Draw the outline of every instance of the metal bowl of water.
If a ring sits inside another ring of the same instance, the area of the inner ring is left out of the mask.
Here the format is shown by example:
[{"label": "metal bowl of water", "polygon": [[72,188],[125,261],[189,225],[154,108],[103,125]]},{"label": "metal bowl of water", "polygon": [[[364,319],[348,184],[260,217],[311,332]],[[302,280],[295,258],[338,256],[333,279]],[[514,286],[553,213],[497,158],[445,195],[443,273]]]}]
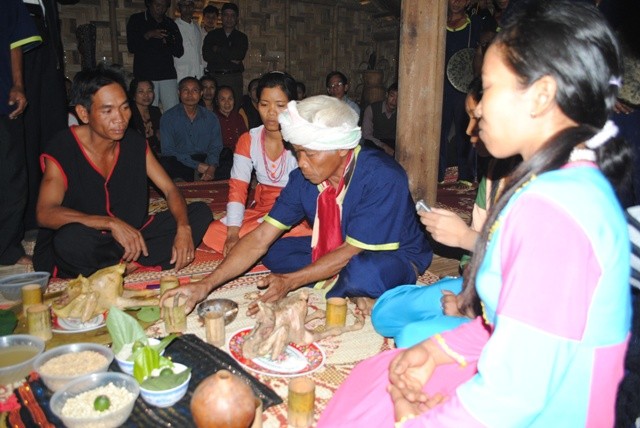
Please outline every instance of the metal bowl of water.
[{"label": "metal bowl of water", "polygon": [[213,312],[217,312],[222,313],[224,317],[225,325],[231,323],[236,317],[238,313],[238,305],[234,300],[219,298],[205,300],[197,306],[197,312],[200,317],[204,317],[206,313]]}]

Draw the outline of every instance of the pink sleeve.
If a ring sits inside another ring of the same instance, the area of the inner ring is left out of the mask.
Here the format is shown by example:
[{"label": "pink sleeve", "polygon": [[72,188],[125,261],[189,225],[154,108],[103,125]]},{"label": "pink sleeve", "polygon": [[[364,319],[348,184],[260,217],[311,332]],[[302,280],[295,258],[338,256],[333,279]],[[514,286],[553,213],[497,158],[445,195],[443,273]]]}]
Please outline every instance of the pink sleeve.
[{"label": "pink sleeve", "polygon": [[436,335],[430,340],[434,340],[442,350],[455,360],[460,366],[466,366],[468,363],[477,361],[490,335],[489,327],[484,323],[482,317],[478,316],[473,321],[464,324],[455,329]]},{"label": "pink sleeve", "polygon": [[[501,263],[503,281],[497,307],[498,316],[506,316],[551,334],[570,339],[581,339],[586,323],[589,302],[601,276],[600,264],[593,250],[591,241],[577,222],[566,210],[541,195],[524,195],[513,209],[502,226]],[[571,244],[568,252],[567,243]]]}]

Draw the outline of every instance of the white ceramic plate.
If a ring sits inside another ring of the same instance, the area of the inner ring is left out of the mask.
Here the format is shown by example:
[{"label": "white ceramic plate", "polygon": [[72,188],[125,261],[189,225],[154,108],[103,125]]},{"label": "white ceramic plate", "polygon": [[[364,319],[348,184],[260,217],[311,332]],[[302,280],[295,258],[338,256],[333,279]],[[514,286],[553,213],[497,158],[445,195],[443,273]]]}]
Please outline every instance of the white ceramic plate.
[{"label": "white ceramic plate", "polygon": [[291,342],[285,350],[285,355],[277,360],[273,360],[265,357],[250,359],[245,358],[243,354],[242,347],[245,336],[251,332],[252,328],[246,328],[237,332],[229,339],[228,348],[231,355],[237,361],[245,368],[261,374],[270,376],[289,377],[304,375],[314,372],[323,366],[325,361],[325,356],[324,352],[316,342],[306,346],[299,346]]},{"label": "white ceramic plate", "polygon": [[100,314],[95,317],[85,322],[82,322],[78,319],[67,319],[52,317],[52,332],[59,333],[65,334],[86,332],[98,329],[106,325],[106,314]]}]

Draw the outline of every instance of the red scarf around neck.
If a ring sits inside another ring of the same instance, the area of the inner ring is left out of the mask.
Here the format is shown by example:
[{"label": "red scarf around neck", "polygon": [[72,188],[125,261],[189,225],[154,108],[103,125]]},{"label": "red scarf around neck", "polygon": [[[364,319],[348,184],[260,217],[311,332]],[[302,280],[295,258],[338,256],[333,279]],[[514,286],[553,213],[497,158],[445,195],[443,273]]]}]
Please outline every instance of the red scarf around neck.
[{"label": "red scarf around neck", "polygon": [[318,231],[318,239],[316,245],[312,250],[312,262],[314,262],[323,256],[339,247],[343,242],[341,226],[341,215],[337,200],[345,185],[345,178],[351,162],[353,151],[349,151],[347,160],[344,172],[337,189],[332,186],[327,179],[323,184],[327,187],[319,194],[317,201],[317,220],[319,224]]}]

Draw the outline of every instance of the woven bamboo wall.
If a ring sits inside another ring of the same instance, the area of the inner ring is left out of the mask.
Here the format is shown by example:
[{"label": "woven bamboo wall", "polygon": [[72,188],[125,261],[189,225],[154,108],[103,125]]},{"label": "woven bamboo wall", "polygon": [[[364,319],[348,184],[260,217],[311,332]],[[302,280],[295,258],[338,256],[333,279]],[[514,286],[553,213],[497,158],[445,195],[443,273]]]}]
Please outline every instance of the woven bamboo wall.
[{"label": "woven bamboo wall", "polygon": [[[324,85],[326,73],[336,69],[348,75],[352,82],[350,96],[359,101],[362,87],[359,71],[365,68],[364,62],[368,59],[371,52],[375,50],[385,70],[385,84],[391,83],[395,77],[398,57],[398,20],[373,17],[376,11],[362,7],[354,0],[239,0],[240,18],[238,28],[247,34],[249,41],[249,50],[245,59],[245,87],[251,79],[271,70],[287,70],[297,79],[306,83],[308,96],[325,92]],[[92,22],[97,27],[96,48],[96,59],[124,65],[125,70],[132,71],[133,56],[128,53],[126,43],[126,23],[130,15],[145,9],[144,0],[82,0],[77,4],[59,6],[62,23],[62,38],[65,49],[66,75],[71,78],[80,70],[80,61],[75,34],[76,26]],[[113,58],[111,42],[111,25],[109,19],[109,2],[115,2],[117,57]],[[201,10],[207,0],[196,0],[196,9]],[[224,2],[210,1],[219,7]],[[172,17],[175,10],[173,6],[168,13]]]}]

